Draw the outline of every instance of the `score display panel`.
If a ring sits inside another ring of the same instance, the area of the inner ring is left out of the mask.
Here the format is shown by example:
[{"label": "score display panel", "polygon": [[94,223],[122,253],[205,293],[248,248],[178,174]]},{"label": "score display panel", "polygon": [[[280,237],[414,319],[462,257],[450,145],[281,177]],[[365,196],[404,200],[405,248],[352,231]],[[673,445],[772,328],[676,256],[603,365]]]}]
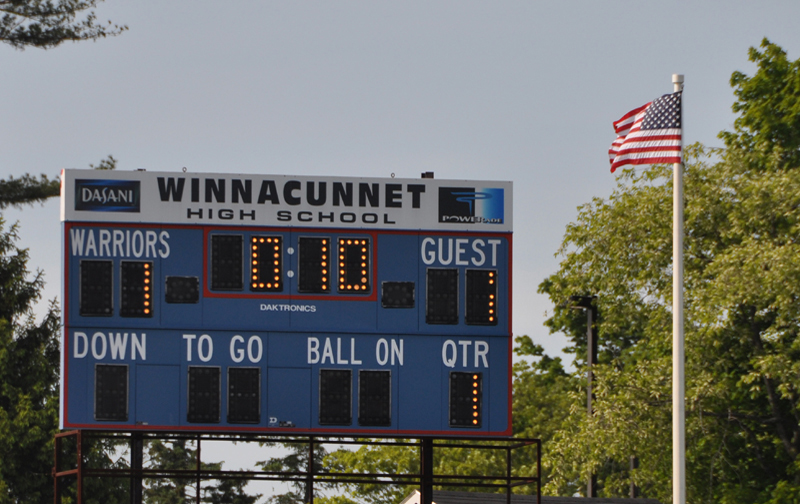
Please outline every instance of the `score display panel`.
[{"label": "score display panel", "polygon": [[510,182],[172,173],[65,170],[62,177],[63,310],[61,427],[83,429],[399,435],[511,435],[511,345],[512,187]]}]

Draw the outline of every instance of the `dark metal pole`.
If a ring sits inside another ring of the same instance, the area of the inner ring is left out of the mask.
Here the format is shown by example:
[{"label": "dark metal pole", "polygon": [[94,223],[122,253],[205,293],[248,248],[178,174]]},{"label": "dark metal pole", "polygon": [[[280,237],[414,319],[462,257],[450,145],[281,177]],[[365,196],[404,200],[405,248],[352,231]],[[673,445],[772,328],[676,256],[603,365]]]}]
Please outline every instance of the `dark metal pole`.
[{"label": "dark metal pole", "polygon": [[61,437],[56,436],[54,440],[54,465],[53,469],[54,489],[54,504],[61,504],[61,497],[60,490],[59,479],[57,475],[59,471],[60,465]]},{"label": "dark metal pole", "polygon": [[201,479],[200,475],[201,467],[201,439],[200,435],[197,436],[196,459],[196,504],[201,504]]},{"label": "dark metal pole", "polygon": [[[639,493],[638,488],[632,479],[630,485],[630,495],[629,493],[630,498],[639,498]],[[634,469],[638,469],[639,463],[638,457],[634,456],[630,456],[630,469],[632,474]]]},{"label": "dark metal pole", "polygon": [[[597,310],[595,302],[596,296],[570,296],[569,303],[571,308],[586,310],[587,316],[587,416],[592,417],[594,412],[593,405],[594,396],[593,391],[593,366],[596,364],[598,356],[598,346],[596,326],[597,316]],[[586,497],[597,497],[597,479],[594,473],[590,471],[587,481]]]},{"label": "dark metal pole", "polygon": [[313,481],[314,483],[314,437],[309,437],[308,466],[307,470],[306,491],[306,502],[309,504],[313,504],[314,498]]},{"label": "dark metal pole", "polygon": [[138,432],[134,432],[131,436],[131,489],[130,491],[132,504],[142,504],[143,492],[142,484],[144,483],[141,474],[143,466],[143,438],[142,434]]},{"label": "dark metal pole", "polygon": [[433,438],[425,437],[420,439],[421,453],[420,466],[421,470],[420,489],[420,504],[432,504],[433,478]]},{"label": "dark metal pole", "polygon": [[77,504],[83,504],[83,467],[84,463],[83,458],[83,440],[82,431],[78,429],[77,434]]},{"label": "dark metal pole", "polygon": [[[593,389],[593,366],[596,364],[598,356],[598,350],[596,329],[597,309],[594,303],[590,301],[591,303],[590,307],[586,309],[587,315],[587,412],[588,416],[592,417],[594,412],[593,405],[594,396]],[[587,483],[587,497],[597,497],[597,475],[592,471]]]}]

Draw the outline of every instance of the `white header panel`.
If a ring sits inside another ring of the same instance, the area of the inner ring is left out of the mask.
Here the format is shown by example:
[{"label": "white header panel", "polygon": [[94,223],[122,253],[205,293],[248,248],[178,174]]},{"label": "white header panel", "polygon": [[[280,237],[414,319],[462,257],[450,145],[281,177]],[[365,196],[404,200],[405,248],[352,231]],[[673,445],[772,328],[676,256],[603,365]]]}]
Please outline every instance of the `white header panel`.
[{"label": "white header panel", "polygon": [[477,232],[512,232],[512,182],[427,179],[364,178],[131,171],[63,170],[61,193],[61,221],[142,223],[161,224],[198,224],[293,227],[472,231]]}]

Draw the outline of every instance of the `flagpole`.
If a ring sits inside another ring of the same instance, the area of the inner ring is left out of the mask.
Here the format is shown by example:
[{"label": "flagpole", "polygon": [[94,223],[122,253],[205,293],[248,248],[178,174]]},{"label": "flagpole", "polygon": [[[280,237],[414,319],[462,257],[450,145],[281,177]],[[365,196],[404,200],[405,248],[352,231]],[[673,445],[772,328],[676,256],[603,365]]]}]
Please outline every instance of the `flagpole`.
[{"label": "flagpole", "polygon": [[[684,263],[683,242],[684,238],[683,163],[674,163],[673,183],[674,187],[673,196],[673,355],[673,388],[672,392],[673,402],[673,504],[686,504],[685,454],[685,383],[684,360],[684,304],[683,289]],[[683,90],[684,75],[673,73],[672,80],[675,93]],[[683,134],[683,115],[681,109],[681,131]],[[683,142],[681,134],[681,159]]]}]

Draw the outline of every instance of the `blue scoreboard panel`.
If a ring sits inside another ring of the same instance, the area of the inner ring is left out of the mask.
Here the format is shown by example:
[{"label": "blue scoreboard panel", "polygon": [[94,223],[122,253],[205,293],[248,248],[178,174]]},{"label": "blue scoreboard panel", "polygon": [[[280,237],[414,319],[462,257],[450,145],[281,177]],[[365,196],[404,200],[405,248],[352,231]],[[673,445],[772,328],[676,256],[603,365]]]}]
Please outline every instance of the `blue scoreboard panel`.
[{"label": "blue scoreboard panel", "polygon": [[131,172],[65,170],[62,179],[63,314],[61,427],[86,429],[397,435],[507,435],[511,433],[511,183],[507,182]]}]

